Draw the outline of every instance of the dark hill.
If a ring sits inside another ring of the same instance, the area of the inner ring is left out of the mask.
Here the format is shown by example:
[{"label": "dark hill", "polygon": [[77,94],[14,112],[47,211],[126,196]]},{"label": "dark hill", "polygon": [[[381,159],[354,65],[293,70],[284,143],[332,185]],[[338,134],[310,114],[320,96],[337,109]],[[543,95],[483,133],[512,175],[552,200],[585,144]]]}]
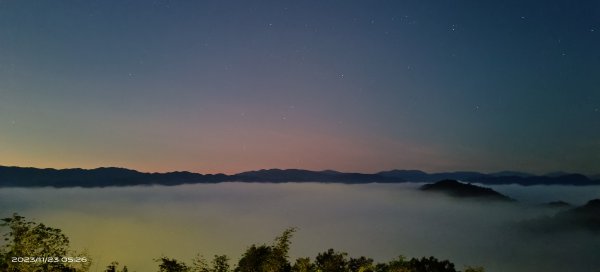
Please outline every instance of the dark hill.
[{"label": "dark hill", "polygon": [[559,231],[578,230],[586,230],[600,233],[600,199],[589,200],[585,205],[559,212],[555,215],[550,217],[543,217],[525,221],[521,223],[521,226],[528,230],[540,233],[551,233]]},{"label": "dark hill", "polygon": [[443,193],[454,197],[461,198],[477,199],[483,200],[506,201],[514,201],[514,200],[491,189],[470,184],[461,183],[455,180],[444,180],[431,184],[422,185],[421,190],[427,192],[432,192]]},{"label": "dark hill", "polygon": [[542,206],[550,208],[568,208],[572,207],[572,205],[566,202],[562,201],[553,201],[551,202],[543,203]]},{"label": "dark hill", "polygon": [[591,230],[600,232],[600,199],[589,200],[585,205],[578,207],[565,211],[559,213],[553,218],[562,224],[570,226],[583,228]]}]

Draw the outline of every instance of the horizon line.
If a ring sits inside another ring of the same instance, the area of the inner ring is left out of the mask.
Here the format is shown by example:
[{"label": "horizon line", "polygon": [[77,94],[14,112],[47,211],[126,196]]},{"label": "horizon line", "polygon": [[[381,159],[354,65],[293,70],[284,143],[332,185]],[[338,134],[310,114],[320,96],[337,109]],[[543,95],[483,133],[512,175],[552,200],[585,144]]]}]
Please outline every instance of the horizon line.
[{"label": "horizon line", "polygon": [[556,171],[551,171],[544,174],[534,174],[529,172],[512,170],[505,170],[489,172],[470,170],[458,170],[448,171],[430,172],[418,169],[409,169],[395,168],[387,170],[382,170],[370,173],[354,171],[342,171],[331,169],[314,170],[301,168],[264,168],[242,171],[231,174],[227,174],[222,172],[214,173],[204,173],[185,170],[163,171],[165,172],[153,171],[142,171],[135,169],[126,167],[114,166],[102,166],[90,168],[76,167],[59,168],[51,167],[20,166],[14,165],[0,165],[0,167],[13,168],[38,169],[43,170],[54,170],[58,171],[65,170],[86,170],[111,169],[120,169],[149,174],[187,173],[203,175],[225,175],[230,176],[250,172],[276,170],[280,170],[284,171],[289,170],[299,170],[317,172],[324,172],[331,171],[341,173],[371,174],[376,175],[383,172],[398,171],[419,171],[427,174],[458,173],[462,172],[484,174],[486,175],[497,174],[505,172],[511,172],[533,176],[549,176],[553,174],[568,175],[572,175],[572,174],[585,176],[589,178],[597,178],[600,174],[584,174],[577,172],[568,172],[560,170]]}]

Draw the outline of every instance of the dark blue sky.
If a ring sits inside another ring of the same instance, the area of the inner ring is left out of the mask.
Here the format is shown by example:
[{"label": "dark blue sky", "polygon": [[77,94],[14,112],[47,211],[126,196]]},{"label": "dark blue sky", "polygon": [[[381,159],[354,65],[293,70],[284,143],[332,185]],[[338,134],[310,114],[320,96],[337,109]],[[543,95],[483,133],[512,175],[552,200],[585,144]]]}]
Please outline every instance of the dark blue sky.
[{"label": "dark blue sky", "polygon": [[541,173],[560,170],[592,174],[600,171],[600,1],[151,1],[3,1],[0,7],[0,164],[45,167],[79,167],[120,166],[149,171],[188,170],[202,172],[233,172],[261,168],[302,168],[370,172],[395,168],[417,168],[430,171],[475,170],[483,171],[520,170]]}]

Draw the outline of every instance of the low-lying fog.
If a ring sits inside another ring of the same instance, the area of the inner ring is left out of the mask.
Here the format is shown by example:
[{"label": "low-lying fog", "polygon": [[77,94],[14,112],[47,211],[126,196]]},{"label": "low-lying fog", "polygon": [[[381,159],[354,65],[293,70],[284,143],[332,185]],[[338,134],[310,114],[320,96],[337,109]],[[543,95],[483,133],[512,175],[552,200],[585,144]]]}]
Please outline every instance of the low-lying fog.
[{"label": "low-lying fog", "polygon": [[525,233],[514,227],[515,222],[553,213],[552,210],[529,204],[560,200],[582,205],[591,198],[600,198],[600,187],[542,186],[494,186],[495,190],[528,204],[524,205],[477,203],[418,192],[416,184],[370,184],[356,185],[301,183],[276,184],[242,183],[215,184],[166,187],[134,187],[91,189],[74,188],[64,189],[43,188],[39,189],[9,188],[0,189],[0,217],[5,218],[16,212],[31,220],[39,221],[61,229],[71,238],[72,247],[88,250],[94,262],[91,271],[100,271],[113,260],[127,265],[131,271],[157,271],[157,264],[152,260],[164,255],[188,262],[198,253],[210,258],[215,254],[228,254],[234,263],[251,243],[269,243],[287,227],[298,227],[291,249],[292,262],[297,257],[306,256],[313,257],[329,248],[348,252],[350,256],[367,256],[379,261],[387,261],[399,255],[410,257],[432,256],[453,261],[461,271],[465,265],[482,266],[488,271],[596,271],[600,265],[600,233],[566,232],[561,234]]}]

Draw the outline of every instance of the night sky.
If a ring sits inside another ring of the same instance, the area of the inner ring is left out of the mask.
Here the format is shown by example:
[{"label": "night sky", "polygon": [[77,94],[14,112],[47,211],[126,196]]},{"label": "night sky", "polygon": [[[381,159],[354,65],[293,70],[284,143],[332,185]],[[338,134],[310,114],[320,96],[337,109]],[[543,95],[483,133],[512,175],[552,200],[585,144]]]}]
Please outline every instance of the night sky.
[{"label": "night sky", "polygon": [[65,168],[115,166],[153,172],[184,170],[205,173],[230,173],[265,168],[333,169],[343,171],[373,172],[397,168],[431,171],[473,170],[486,172],[516,170],[538,173],[566,171],[594,174],[600,173],[600,1],[416,1],[0,1],[0,165]]}]

